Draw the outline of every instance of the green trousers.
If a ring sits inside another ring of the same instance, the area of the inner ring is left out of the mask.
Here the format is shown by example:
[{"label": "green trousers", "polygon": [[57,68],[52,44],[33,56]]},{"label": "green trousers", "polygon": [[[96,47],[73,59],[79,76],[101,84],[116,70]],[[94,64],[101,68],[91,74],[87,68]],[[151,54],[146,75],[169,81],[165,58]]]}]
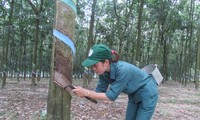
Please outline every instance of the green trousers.
[{"label": "green trousers", "polygon": [[126,120],[150,120],[152,116],[154,113],[158,99],[158,94],[157,85],[154,79],[152,78],[150,78],[149,82],[145,85],[138,89],[135,93],[131,94],[128,95],[129,100],[126,112]]}]

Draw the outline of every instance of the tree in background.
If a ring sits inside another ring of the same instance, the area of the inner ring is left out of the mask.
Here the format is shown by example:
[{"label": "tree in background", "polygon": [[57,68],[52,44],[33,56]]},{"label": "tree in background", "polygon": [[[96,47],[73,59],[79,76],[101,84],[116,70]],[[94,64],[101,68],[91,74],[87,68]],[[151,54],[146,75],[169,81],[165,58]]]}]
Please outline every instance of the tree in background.
[{"label": "tree in background", "polygon": [[[39,30],[40,21],[39,17],[43,9],[43,0],[41,0],[37,3],[36,4],[37,6],[34,5],[31,1],[32,0],[26,0],[30,5],[32,9],[35,14],[35,37],[33,50],[33,54],[32,69],[32,77],[31,88],[34,92],[35,90],[36,82],[37,70],[36,72],[38,64],[38,62],[37,64],[38,50],[39,34],[40,33]],[[37,7],[38,5],[38,9]]]},{"label": "tree in background", "polygon": [[200,75],[200,27],[198,27],[198,31],[197,38],[198,39],[197,44],[197,55],[196,64],[195,75],[195,79],[194,77],[195,81],[195,88],[197,91],[199,87]]},{"label": "tree in background", "polygon": [[[35,34],[36,29],[35,24],[36,19],[40,21],[40,26],[38,26],[41,34],[38,33],[38,40],[37,53],[39,57],[35,57],[40,65],[37,64],[37,68],[36,70],[37,74],[43,77],[48,76],[50,69],[50,58],[51,46],[52,34],[51,36],[52,30],[52,25],[53,17],[49,17],[53,15],[53,9],[52,4],[48,1],[43,2],[45,8],[41,11],[40,15],[36,16],[35,15],[29,3],[25,0],[14,1],[14,2],[3,0],[0,6],[1,12],[2,17],[0,17],[0,33],[1,35],[0,52],[2,56],[0,58],[1,63],[0,67],[1,75],[5,80],[10,78],[12,81],[12,78],[17,76],[18,82],[20,81],[20,77],[26,80],[31,76],[33,57],[33,51],[35,44]],[[41,4],[39,1],[32,3],[36,6]],[[9,17],[11,9],[14,9],[12,17]],[[11,37],[8,38],[11,40],[7,40],[10,32]],[[41,69],[41,73],[38,72],[38,69]],[[8,23],[13,25],[9,27]],[[4,86],[5,81],[1,86]],[[10,18],[10,22],[8,22]]]},{"label": "tree in background", "polygon": [[8,31],[6,36],[3,41],[5,46],[3,46],[3,55],[2,59],[3,58],[2,62],[3,72],[3,77],[2,88],[4,88],[6,84],[7,73],[8,71],[9,61],[9,57],[8,55],[10,46],[8,45],[10,45],[10,41],[12,41],[11,36],[12,38],[12,34],[11,34],[13,31],[13,20],[12,22],[13,17],[14,5],[14,0],[12,0],[10,3],[10,7],[8,19],[7,26],[7,31]]},{"label": "tree in background", "polygon": [[140,60],[141,62],[141,54],[142,56],[141,50],[141,48],[142,44],[141,46],[142,41],[141,43],[142,39],[141,41],[142,27],[141,29],[142,25],[142,19],[143,21],[142,17],[144,4],[144,0],[141,0],[139,4],[138,17],[137,32],[137,42],[136,51],[136,55],[135,60],[139,62]]}]

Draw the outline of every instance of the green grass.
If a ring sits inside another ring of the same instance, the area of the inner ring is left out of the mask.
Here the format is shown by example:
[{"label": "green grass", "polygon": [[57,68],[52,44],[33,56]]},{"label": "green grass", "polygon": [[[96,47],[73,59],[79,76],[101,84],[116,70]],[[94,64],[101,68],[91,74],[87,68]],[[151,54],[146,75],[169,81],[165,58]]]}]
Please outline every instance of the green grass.
[{"label": "green grass", "polygon": [[200,97],[200,93],[196,93],[198,94],[194,94],[194,96]]},{"label": "green grass", "polygon": [[41,110],[43,111],[38,111],[34,113],[34,120],[46,120],[47,118],[47,114],[46,110]]},{"label": "green grass", "polygon": [[3,111],[1,113],[0,111],[0,116],[2,116],[6,113]]},{"label": "green grass", "polygon": [[16,120],[15,117],[16,119],[16,114],[13,112],[11,112],[6,114],[9,114],[7,118],[7,120]]},{"label": "green grass", "polygon": [[193,99],[188,99],[180,100],[173,98],[174,99],[169,99],[164,101],[164,102],[169,103],[178,104],[182,103],[183,104],[199,104],[200,102],[199,101],[191,100]]}]

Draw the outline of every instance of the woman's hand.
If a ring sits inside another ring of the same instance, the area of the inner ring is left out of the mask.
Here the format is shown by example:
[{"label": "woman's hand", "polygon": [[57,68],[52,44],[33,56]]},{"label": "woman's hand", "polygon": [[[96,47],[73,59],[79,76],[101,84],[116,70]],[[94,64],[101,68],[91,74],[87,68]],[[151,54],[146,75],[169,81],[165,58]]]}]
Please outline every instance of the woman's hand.
[{"label": "woman's hand", "polygon": [[109,99],[106,95],[105,93],[97,93],[94,91],[83,88],[80,86],[76,86],[75,89],[72,90],[72,92],[74,92],[77,96],[82,97],[87,97],[100,100],[108,100],[109,102]]},{"label": "woman's hand", "polygon": [[82,97],[89,97],[89,95],[90,91],[87,89],[83,88],[79,86],[76,86],[78,87],[74,87],[76,88],[71,91],[74,92],[77,96]]}]

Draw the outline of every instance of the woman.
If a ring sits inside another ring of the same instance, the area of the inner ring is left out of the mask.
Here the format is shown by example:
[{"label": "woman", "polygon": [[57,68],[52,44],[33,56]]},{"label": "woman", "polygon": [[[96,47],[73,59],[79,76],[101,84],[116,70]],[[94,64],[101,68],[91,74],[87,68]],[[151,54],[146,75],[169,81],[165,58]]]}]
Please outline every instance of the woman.
[{"label": "woman", "polygon": [[[79,86],[74,89],[73,92],[75,92],[78,96],[83,97],[87,96],[88,97],[101,100],[108,100],[115,101],[122,92],[128,94],[128,104],[126,112],[126,120],[150,120],[154,112],[157,103],[158,97],[158,93],[156,81],[154,80],[152,76],[143,71],[139,68],[129,63],[122,61],[113,61],[114,53],[116,56],[116,52],[112,51],[110,48],[105,45],[101,44],[96,44],[89,50],[88,58],[81,64],[86,67],[91,66],[95,73],[99,75],[99,80],[95,91],[88,90]],[[108,91],[108,87],[109,85],[109,89]]]}]

